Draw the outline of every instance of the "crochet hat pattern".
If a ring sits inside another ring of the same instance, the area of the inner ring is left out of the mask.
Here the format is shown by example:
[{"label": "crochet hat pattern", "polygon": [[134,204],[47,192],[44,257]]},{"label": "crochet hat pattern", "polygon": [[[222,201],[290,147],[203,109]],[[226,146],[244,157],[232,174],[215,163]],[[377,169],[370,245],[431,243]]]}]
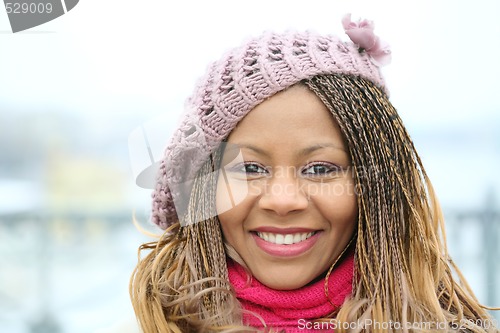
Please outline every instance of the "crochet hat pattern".
[{"label": "crochet hat pattern", "polygon": [[181,122],[165,151],[157,177],[157,183],[152,195],[153,202],[151,220],[164,230],[179,219],[176,207],[183,197],[178,184],[186,183],[196,175],[201,166],[228,136],[235,127],[254,107],[275,94],[303,80],[324,74],[341,74],[364,77],[388,93],[384,80],[380,72],[380,66],[389,62],[391,54],[388,48],[373,32],[373,22],[365,20],[353,22],[349,13],[342,20],[344,30],[352,41],[342,41],[339,37],[332,35],[322,35],[312,32],[302,32],[290,31],[283,33],[267,32],[256,38],[249,39],[242,45],[229,51],[219,60],[210,65],[206,74],[198,83],[192,96],[187,100],[185,113]]}]

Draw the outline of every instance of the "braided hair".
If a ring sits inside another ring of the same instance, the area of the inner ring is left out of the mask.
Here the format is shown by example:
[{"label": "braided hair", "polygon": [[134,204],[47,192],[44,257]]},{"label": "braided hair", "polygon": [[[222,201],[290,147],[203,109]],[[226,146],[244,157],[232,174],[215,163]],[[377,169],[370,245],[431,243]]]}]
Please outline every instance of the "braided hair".
[{"label": "braided hair", "polygon": [[[402,328],[403,331],[437,331],[435,323],[444,323],[446,328],[454,328],[457,322],[464,331],[487,332],[480,323],[490,318],[466,284],[455,280],[452,271],[461,279],[461,274],[448,255],[445,243],[443,217],[434,192],[411,139],[395,109],[389,101],[386,93],[370,81],[357,76],[341,74],[317,75],[301,82],[319,97],[339,124],[350,151],[357,193],[358,207],[358,222],[355,255],[355,276],[352,295],[335,316],[339,322],[355,322],[365,318],[375,322],[422,323],[418,326]],[[158,241],[142,245],[140,251],[150,251],[139,263],[131,280],[130,291],[135,312],[145,333],[170,332],[256,332],[242,323],[242,310],[228,282],[227,257],[240,261],[236,252],[225,244],[217,215],[215,216],[196,223],[176,223],[169,227]],[[219,150],[203,166],[199,172],[209,177],[196,177],[190,197],[187,219],[200,221],[199,212],[215,210],[216,172],[221,155]],[[391,328],[364,327],[365,332],[387,332],[401,329]]]}]

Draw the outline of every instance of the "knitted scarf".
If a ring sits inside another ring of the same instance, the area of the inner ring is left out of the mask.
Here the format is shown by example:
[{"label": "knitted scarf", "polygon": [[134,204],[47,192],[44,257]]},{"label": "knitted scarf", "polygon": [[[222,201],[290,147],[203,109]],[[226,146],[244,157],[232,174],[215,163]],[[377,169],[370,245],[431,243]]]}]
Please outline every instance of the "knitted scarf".
[{"label": "knitted scarf", "polygon": [[[248,283],[248,274],[243,267],[231,260],[228,260],[229,279],[244,310],[243,319],[245,324],[255,328],[264,329],[263,322],[249,312],[260,315],[266,324],[267,328],[271,328],[275,332],[285,332],[289,333],[302,332],[319,332],[323,330],[312,327],[314,319],[325,318],[337,311],[347,297],[351,294],[352,288],[354,260],[354,251],[350,250],[339,262],[330,275],[328,282],[328,293],[330,300],[325,296],[325,279],[320,279],[313,283],[296,290],[285,291],[272,289],[267,287],[254,278]],[[331,328],[324,331],[333,332]]]}]

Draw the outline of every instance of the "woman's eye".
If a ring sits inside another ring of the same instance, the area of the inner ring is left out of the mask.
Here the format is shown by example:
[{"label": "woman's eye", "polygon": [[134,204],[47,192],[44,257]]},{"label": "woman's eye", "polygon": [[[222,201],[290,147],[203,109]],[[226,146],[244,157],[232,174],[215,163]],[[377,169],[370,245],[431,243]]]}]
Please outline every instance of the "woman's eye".
[{"label": "woman's eye", "polygon": [[246,164],[244,165],[245,171],[246,173],[259,174],[264,174],[268,172],[262,167],[256,164]]},{"label": "woman's eye", "polygon": [[266,174],[267,170],[263,167],[258,164],[254,163],[244,163],[246,164],[241,164],[233,167],[232,170],[238,172],[243,173],[256,175],[261,174]]},{"label": "woman's eye", "polygon": [[339,167],[336,165],[328,163],[323,163],[319,164],[315,164],[308,166],[307,167],[303,169],[302,173],[306,175],[318,176],[323,175],[329,175],[333,173],[335,173],[339,171]]}]

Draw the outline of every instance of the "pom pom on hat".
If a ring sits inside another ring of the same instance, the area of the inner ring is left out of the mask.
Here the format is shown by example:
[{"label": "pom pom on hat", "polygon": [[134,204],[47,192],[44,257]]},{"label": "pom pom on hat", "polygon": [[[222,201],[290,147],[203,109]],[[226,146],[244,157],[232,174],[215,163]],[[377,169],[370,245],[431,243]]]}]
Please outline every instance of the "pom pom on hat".
[{"label": "pom pom on hat", "polygon": [[354,43],[371,56],[373,62],[377,65],[381,66],[389,64],[391,60],[391,52],[388,44],[380,40],[380,38],[374,34],[374,26],[373,21],[366,20],[360,20],[357,22],[352,22],[351,18],[351,14],[346,14],[342,20],[342,23],[345,31],[353,43]]}]

